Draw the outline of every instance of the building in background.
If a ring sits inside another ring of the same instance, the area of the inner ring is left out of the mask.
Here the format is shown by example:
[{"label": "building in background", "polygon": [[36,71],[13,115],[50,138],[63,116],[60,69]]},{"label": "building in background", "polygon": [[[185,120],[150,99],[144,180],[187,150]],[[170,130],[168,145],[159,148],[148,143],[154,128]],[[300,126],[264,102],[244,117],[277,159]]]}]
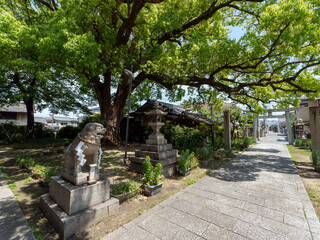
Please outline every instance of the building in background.
[{"label": "building in background", "polygon": [[[12,122],[17,125],[27,125],[27,112],[25,104],[21,103],[17,104],[7,105],[0,107],[0,123],[5,123]],[[52,116],[50,117],[35,117],[34,120],[37,123],[41,123],[45,126],[44,127],[56,130],[60,129],[61,127],[68,126],[78,126],[79,120],[78,118],[74,118],[62,116]]]},{"label": "building in background", "polygon": [[5,105],[1,107],[0,108],[0,123],[12,122],[18,125],[27,125],[27,110],[25,104],[21,103],[17,103],[19,104]]}]

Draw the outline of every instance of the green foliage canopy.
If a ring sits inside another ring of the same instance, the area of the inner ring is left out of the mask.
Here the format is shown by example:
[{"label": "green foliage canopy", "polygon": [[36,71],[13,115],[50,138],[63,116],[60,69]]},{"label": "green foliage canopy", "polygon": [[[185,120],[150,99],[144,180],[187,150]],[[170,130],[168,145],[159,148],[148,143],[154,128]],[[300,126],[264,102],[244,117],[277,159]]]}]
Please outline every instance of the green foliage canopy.
[{"label": "green foliage canopy", "polygon": [[[316,0],[205,0],[201,1],[193,0],[178,1],[174,0],[61,0],[3,1],[12,12],[16,12],[18,7],[24,15],[24,21],[34,21],[41,27],[40,35],[46,32],[36,44],[42,51],[43,59],[51,62],[50,66],[58,66],[79,76],[79,81],[82,85],[93,89],[99,102],[102,118],[111,126],[118,127],[128,94],[128,79],[123,73],[124,68],[129,69],[134,73],[133,88],[138,90],[140,84],[155,84],[151,87],[143,87],[138,95],[153,96],[159,86],[172,90],[180,96],[185,92],[179,86],[186,85],[191,87],[190,92],[193,98],[213,96],[211,102],[218,98],[228,97],[237,102],[247,105],[250,110],[261,110],[260,104],[274,101],[282,105],[297,105],[299,97],[303,95],[310,97],[319,96],[319,77],[320,2]],[[230,30],[234,27],[240,28],[244,31],[240,39],[231,38]],[[28,12],[36,13],[40,16],[35,19],[28,17]],[[15,46],[14,42],[8,42],[7,46]]]}]

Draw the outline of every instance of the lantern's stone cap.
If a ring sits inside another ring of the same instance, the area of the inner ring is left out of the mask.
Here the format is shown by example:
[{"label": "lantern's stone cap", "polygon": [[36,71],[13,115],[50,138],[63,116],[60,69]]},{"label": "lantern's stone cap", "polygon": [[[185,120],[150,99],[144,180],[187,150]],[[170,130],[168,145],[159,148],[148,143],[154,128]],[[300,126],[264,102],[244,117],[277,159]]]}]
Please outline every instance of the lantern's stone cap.
[{"label": "lantern's stone cap", "polygon": [[151,115],[159,116],[163,115],[163,116],[168,114],[167,112],[163,112],[163,111],[159,109],[159,104],[156,100],[154,104],[154,109],[151,110],[147,112],[145,112],[146,115],[150,115],[153,116]]},{"label": "lantern's stone cap", "polygon": [[295,125],[306,125],[304,124],[302,119],[299,119],[297,124]]}]

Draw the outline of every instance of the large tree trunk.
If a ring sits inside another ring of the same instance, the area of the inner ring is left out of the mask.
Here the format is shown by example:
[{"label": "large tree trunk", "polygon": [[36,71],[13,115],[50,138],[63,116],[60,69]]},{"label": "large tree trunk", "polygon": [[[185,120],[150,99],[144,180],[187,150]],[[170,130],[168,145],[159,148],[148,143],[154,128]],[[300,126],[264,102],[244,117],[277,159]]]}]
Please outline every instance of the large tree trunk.
[{"label": "large tree trunk", "polygon": [[128,83],[128,79],[123,79],[122,84],[119,85],[116,93],[114,99],[113,103],[111,102],[110,85],[111,77],[109,73],[104,74],[104,81],[103,86],[100,84],[95,84],[94,86],[97,93],[98,102],[100,107],[101,119],[104,123],[107,130],[105,140],[104,138],[104,143],[109,143],[117,145],[121,145],[120,132],[120,123],[123,117],[123,112],[129,92]]},{"label": "large tree trunk", "polygon": [[27,139],[35,138],[34,137],[34,109],[33,98],[30,97],[24,100],[27,110],[27,134],[26,132]]}]

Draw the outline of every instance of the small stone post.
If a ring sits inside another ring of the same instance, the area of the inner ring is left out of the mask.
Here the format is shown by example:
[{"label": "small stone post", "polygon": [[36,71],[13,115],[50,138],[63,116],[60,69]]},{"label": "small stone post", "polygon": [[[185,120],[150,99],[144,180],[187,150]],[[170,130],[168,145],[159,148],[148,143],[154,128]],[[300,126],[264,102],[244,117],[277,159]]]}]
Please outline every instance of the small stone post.
[{"label": "small stone post", "polygon": [[253,122],[253,136],[255,140],[256,143],[257,141],[257,119],[258,118],[254,117]]},{"label": "small stone post", "polygon": [[257,120],[257,138],[260,142],[260,125],[259,118],[255,119]]},{"label": "small stone post", "polygon": [[317,107],[309,107],[310,124],[310,128],[312,145],[312,151],[314,150],[318,150],[320,153],[320,125],[319,112],[319,108]]},{"label": "small stone post", "polygon": [[248,125],[246,125],[244,131],[244,137],[249,137],[249,132]]},{"label": "small stone post", "polygon": [[290,117],[288,110],[287,112],[286,110],[285,115],[286,120],[287,132],[289,145],[292,145],[293,143],[293,136]]},{"label": "small stone post", "polygon": [[224,110],[224,146],[225,150],[230,150],[231,148],[231,136],[230,119],[230,111],[226,110],[225,112]]}]

